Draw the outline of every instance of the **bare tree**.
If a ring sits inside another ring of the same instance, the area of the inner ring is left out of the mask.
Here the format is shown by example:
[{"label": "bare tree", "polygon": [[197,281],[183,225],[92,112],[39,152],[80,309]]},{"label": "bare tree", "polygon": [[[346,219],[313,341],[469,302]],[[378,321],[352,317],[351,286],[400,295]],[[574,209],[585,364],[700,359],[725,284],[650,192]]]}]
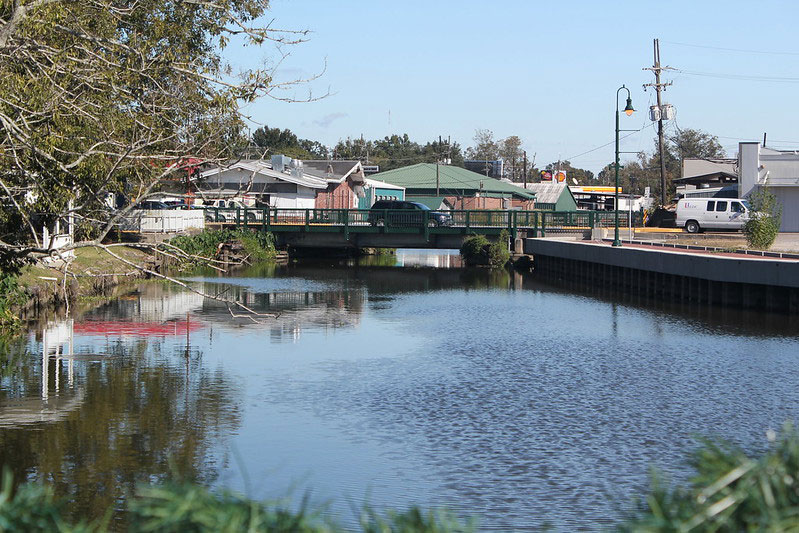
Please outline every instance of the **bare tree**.
[{"label": "bare tree", "polygon": [[475,160],[481,160],[491,161],[499,159],[499,145],[495,139],[492,131],[485,129],[477,129],[473,138],[474,146],[467,148],[467,158]]},{"label": "bare tree", "polygon": [[521,176],[523,172],[523,165],[522,160],[523,154],[522,147],[522,140],[517,136],[513,135],[501,140],[499,148],[499,155],[504,160],[505,166],[505,176],[514,181],[521,181]]}]

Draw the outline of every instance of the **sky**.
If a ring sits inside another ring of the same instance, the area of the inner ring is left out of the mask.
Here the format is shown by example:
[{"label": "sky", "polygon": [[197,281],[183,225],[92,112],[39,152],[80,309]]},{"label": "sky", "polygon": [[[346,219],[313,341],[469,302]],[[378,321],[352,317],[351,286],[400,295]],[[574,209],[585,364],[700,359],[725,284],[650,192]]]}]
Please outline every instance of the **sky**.
[{"label": "sky", "polygon": [[[642,70],[653,65],[653,39],[659,38],[662,65],[678,69],[664,74],[663,81],[672,81],[662,98],[676,109],[676,119],[665,123],[667,133],[694,127],[717,136],[728,155],[734,157],[740,140],[761,140],[766,131],[769,147],[799,150],[799,134],[794,96],[799,86],[799,42],[796,31],[799,1],[771,1],[751,2],[703,0],[662,2],[540,1],[360,0],[272,0],[268,17],[276,28],[310,30],[307,42],[282,49],[289,54],[276,69],[276,80],[285,81],[321,75],[317,80],[272,93],[277,96],[300,99],[329,95],[314,102],[286,103],[267,97],[245,107],[252,130],[263,125],[290,129],[300,137],[317,140],[330,147],[346,137],[373,139],[404,133],[421,143],[448,136],[465,147],[472,145],[475,129],[489,129],[497,139],[517,134],[538,168],[561,159],[596,173],[613,160],[615,93],[623,83],[630,89],[636,114],[621,118],[621,129],[642,129],[636,133],[622,133],[621,152],[654,151],[656,131],[647,111],[655,102],[655,92],[641,85],[655,81],[651,71]],[[234,67],[251,68],[263,61],[274,65],[280,54],[272,48],[233,48],[225,52]]]}]

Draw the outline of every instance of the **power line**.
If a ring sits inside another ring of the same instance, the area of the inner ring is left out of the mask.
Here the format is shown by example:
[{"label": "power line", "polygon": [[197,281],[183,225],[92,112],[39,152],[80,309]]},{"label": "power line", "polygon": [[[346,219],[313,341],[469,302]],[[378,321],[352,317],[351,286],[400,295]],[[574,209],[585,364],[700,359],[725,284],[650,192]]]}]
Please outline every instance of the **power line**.
[{"label": "power line", "polygon": [[[564,160],[571,161],[580,157],[596,151],[611,145],[615,143],[615,138],[614,140],[602,145],[596,147],[589,150],[573,156],[565,158]],[[639,129],[620,137],[620,141],[634,135],[648,128],[653,127],[654,123],[650,123],[644,126]]]},{"label": "power line", "polygon": [[679,73],[692,76],[707,77],[731,80],[746,81],[758,81],[784,83],[799,83],[799,77],[760,76],[747,75],[730,73],[716,73],[696,71],[692,71],[680,69],[674,69]]},{"label": "power line", "polygon": [[769,51],[745,49],[729,48],[706,45],[694,44],[669,41],[664,41],[665,43],[687,47],[709,49],[713,50],[734,52],[741,53],[768,54],[766,55],[778,55],[799,56],[799,52]]}]

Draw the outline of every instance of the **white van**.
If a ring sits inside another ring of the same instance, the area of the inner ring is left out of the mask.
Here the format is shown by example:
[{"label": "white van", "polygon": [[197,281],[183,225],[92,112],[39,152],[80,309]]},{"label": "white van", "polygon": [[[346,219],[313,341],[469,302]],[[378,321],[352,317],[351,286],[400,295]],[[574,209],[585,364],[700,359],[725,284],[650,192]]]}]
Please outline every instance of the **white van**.
[{"label": "white van", "polygon": [[676,213],[676,227],[683,227],[690,233],[696,233],[706,229],[723,230],[740,230],[749,217],[750,207],[746,200],[735,198],[683,198],[678,201]]}]

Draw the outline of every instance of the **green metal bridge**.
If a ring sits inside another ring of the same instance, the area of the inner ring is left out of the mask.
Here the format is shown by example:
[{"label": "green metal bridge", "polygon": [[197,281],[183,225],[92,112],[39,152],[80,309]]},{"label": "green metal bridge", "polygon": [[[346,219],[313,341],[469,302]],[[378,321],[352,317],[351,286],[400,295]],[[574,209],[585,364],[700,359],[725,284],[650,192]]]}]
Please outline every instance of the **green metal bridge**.
[{"label": "green metal bridge", "polygon": [[[245,208],[233,209],[205,208],[206,227],[231,227],[246,228],[274,233],[278,244],[299,247],[387,247],[458,248],[465,237],[478,234],[494,239],[505,229],[511,237],[538,237],[555,234],[584,233],[596,228],[614,227],[614,213],[610,211],[567,211],[462,210],[444,211],[398,210]],[[619,223],[622,228],[628,226],[628,213],[619,211]],[[633,213],[633,225],[640,224],[640,215]]]}]

